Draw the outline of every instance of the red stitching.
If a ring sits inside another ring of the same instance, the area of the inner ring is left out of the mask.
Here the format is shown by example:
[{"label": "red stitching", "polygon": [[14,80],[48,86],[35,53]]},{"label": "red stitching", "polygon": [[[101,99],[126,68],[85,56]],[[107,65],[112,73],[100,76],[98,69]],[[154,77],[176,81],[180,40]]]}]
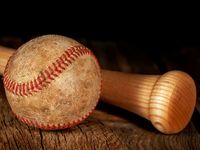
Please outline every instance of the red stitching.
[{"label": "red stitching", "polygon": [[26,92],[25,83],[23,83],[22,86],[22,93],[23,95],[27,95]]},{"label": "red stitching", "polygon": [[[4,84],[6,89],[16,95],[25,96],[32,95],[32,94],[41,90],[49,84],[50,84],[52,80],[56,80],[54,79],[65,70],[71,64],[79,57],[87,54],[93,56],[94,56],[91,51],[87,48],[83,46],[75,46],[68,49],[54,62],[43,71],[34,79],[25,83],[17,83],[16,81],[12,80],[9,78],[8,69],[8,65],[13,58],[13,56],[11,56],[6,67],[4,74]],[[94,57],[97,63],[96,57]]]},{"label": "red stitching", "polygon": [[64,61],[60,56],[59,59],[56,60],[57,63],[59,68],[62,70],[65,70],[65,66],[61,66],[64,64]]},{"label": "red stitching", "polygon": [[14,81],[14,83],[11,90],[14,90],[15,88],[16,83]]},{"label": "red stitching", "polygon": [[14,82],[15,81],[10,80],[8,87],[9,91],[11,89],[12,85]]},{"label": "red stitching", "polygon": [[22,94],[22,87],[20,83],[19,88],[19,93],[22,97],[23,92]]},{"label": "red stitching", "polygon": [[59,69],[56,65],[57,64],[53,63],[54,69],[56,72],[60,74],[61,73],[63,72],[60,70]]},{"label": "red stitching", "polygon": [[19,85],[17,83],[15,91],[16,96],[17,95],[19,95],[19,90],[18,92],[19,88]]}]

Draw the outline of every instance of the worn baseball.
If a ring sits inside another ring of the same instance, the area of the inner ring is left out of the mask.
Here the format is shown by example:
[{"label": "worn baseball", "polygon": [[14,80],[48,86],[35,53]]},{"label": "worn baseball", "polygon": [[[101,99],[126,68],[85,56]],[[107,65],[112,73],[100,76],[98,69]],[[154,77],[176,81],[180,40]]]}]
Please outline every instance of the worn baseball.
[{"label": "worn baseball", "polygon": [[58,35],[45,35],[32,39],[20,47],[18,49],[10,58],[4,72],[4,85],[7,98],[12,110],[18,119],[27,124],[39,128],[48,129],[50,130],[67,128],[78,124],[88,117],[92,112],[97,104],[100,95],[101,83],[101,75],[99,66],[97,60],[90,50],[78,42],[70,38]]}]

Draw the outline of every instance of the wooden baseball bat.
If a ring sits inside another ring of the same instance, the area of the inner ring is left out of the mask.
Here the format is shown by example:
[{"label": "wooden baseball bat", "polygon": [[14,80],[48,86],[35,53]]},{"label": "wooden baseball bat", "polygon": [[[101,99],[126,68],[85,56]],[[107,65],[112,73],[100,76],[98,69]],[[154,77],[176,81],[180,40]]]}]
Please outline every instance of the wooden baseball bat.
[{"label": "wooden baseball bat", "polygon": [[[155,128],[161,132],[166,134],[170,134],[177,133],[184,129],[190,120],[196,103],[196,88],[195,84],[193,80],[187,73],[180,71],[170,71],[162,75],[147,75],[131,74],[106,70],[102,70],[102,86],[101,99],[108,103],[115,105],[137,114],[151,121]],[[0,74],[3,75],[4,70],[8,60],[11,55],[13,54],[14,50],[9,48],[4,47],[0,47]]]}]

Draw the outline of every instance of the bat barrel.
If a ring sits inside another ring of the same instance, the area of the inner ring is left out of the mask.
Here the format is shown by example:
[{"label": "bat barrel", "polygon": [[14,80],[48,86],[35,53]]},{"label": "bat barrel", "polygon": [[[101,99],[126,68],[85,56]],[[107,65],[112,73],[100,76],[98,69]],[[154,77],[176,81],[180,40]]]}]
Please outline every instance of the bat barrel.
[{"label": "bat barrel", "polygon": [[127,74],[118,72],[102,70],[102,90],[101,97],[104,101],[135,113],[151,121],[155,128],[159,130],[160,132],[168,134],[176,133],[182,130],[187,125],[191,118],[196,102],[196,88],[195,84],[193,80],[187,73],[180,71],[170,71],[160,76],[156,75],[147,75]]}]

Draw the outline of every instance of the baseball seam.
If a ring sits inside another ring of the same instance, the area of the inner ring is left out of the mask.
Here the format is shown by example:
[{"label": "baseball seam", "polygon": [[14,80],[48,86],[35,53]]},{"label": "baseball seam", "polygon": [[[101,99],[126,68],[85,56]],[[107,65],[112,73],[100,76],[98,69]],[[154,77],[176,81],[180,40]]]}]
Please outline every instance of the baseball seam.
[{"label": "baseball seam", "polygon": [[50,65],[35,78],[25,83],[18,83],[10,78],[8,74],[8,65],[6,66],[4,74],[4,84],[6,89],[10,92],[18,96],[27,96],[42,90],[45,87],[50,84],[53,79],[54,81],[56,77],[57,77],[65,70],[79,57],[86,54],[91,55],[93,55],[91,51],[87,48],[83,46],[81,46],[77,45],[79,46],[74,46],[69,48],[54,62]]},{"label": "baseball seam", "polygon": [[[41,73],[37,78],[26,83],[17,83],[9,78],[8,71],[8,65],[10,60],[11,62],[13,54],[8,61],[7,65],[4,72],[4,84],[6,89],[16,95],[21,96],[25,96],[32,95],[35,91],[35,93],[41,90],[49,84],[60,74],[65,70],[66,70],[68,66],[74,62],[77,58],[83,55],[91,55],[94,59],[96,63],[98,68],[100,69],[100,65],[99,65],[98,61],[92,52],[87,48],[83,46],[74,46],[69,48],[54,62]],[[76,125],[79,124],[87,118],[94,110],[98,102],[100,96],[102,83],[100,86],[99,94],[98,92],[99,97],[98,97],[95,105],[91,110],[81,117],[79,118],[66,123],[60,124],[53,124],[38,122],[37,120],[33,120],[25,117],[23,117],[13,112],[16,117],[21,121],[26,124],[33,127],[45,129],[50,130],[54,130],[68,128]]]}]

